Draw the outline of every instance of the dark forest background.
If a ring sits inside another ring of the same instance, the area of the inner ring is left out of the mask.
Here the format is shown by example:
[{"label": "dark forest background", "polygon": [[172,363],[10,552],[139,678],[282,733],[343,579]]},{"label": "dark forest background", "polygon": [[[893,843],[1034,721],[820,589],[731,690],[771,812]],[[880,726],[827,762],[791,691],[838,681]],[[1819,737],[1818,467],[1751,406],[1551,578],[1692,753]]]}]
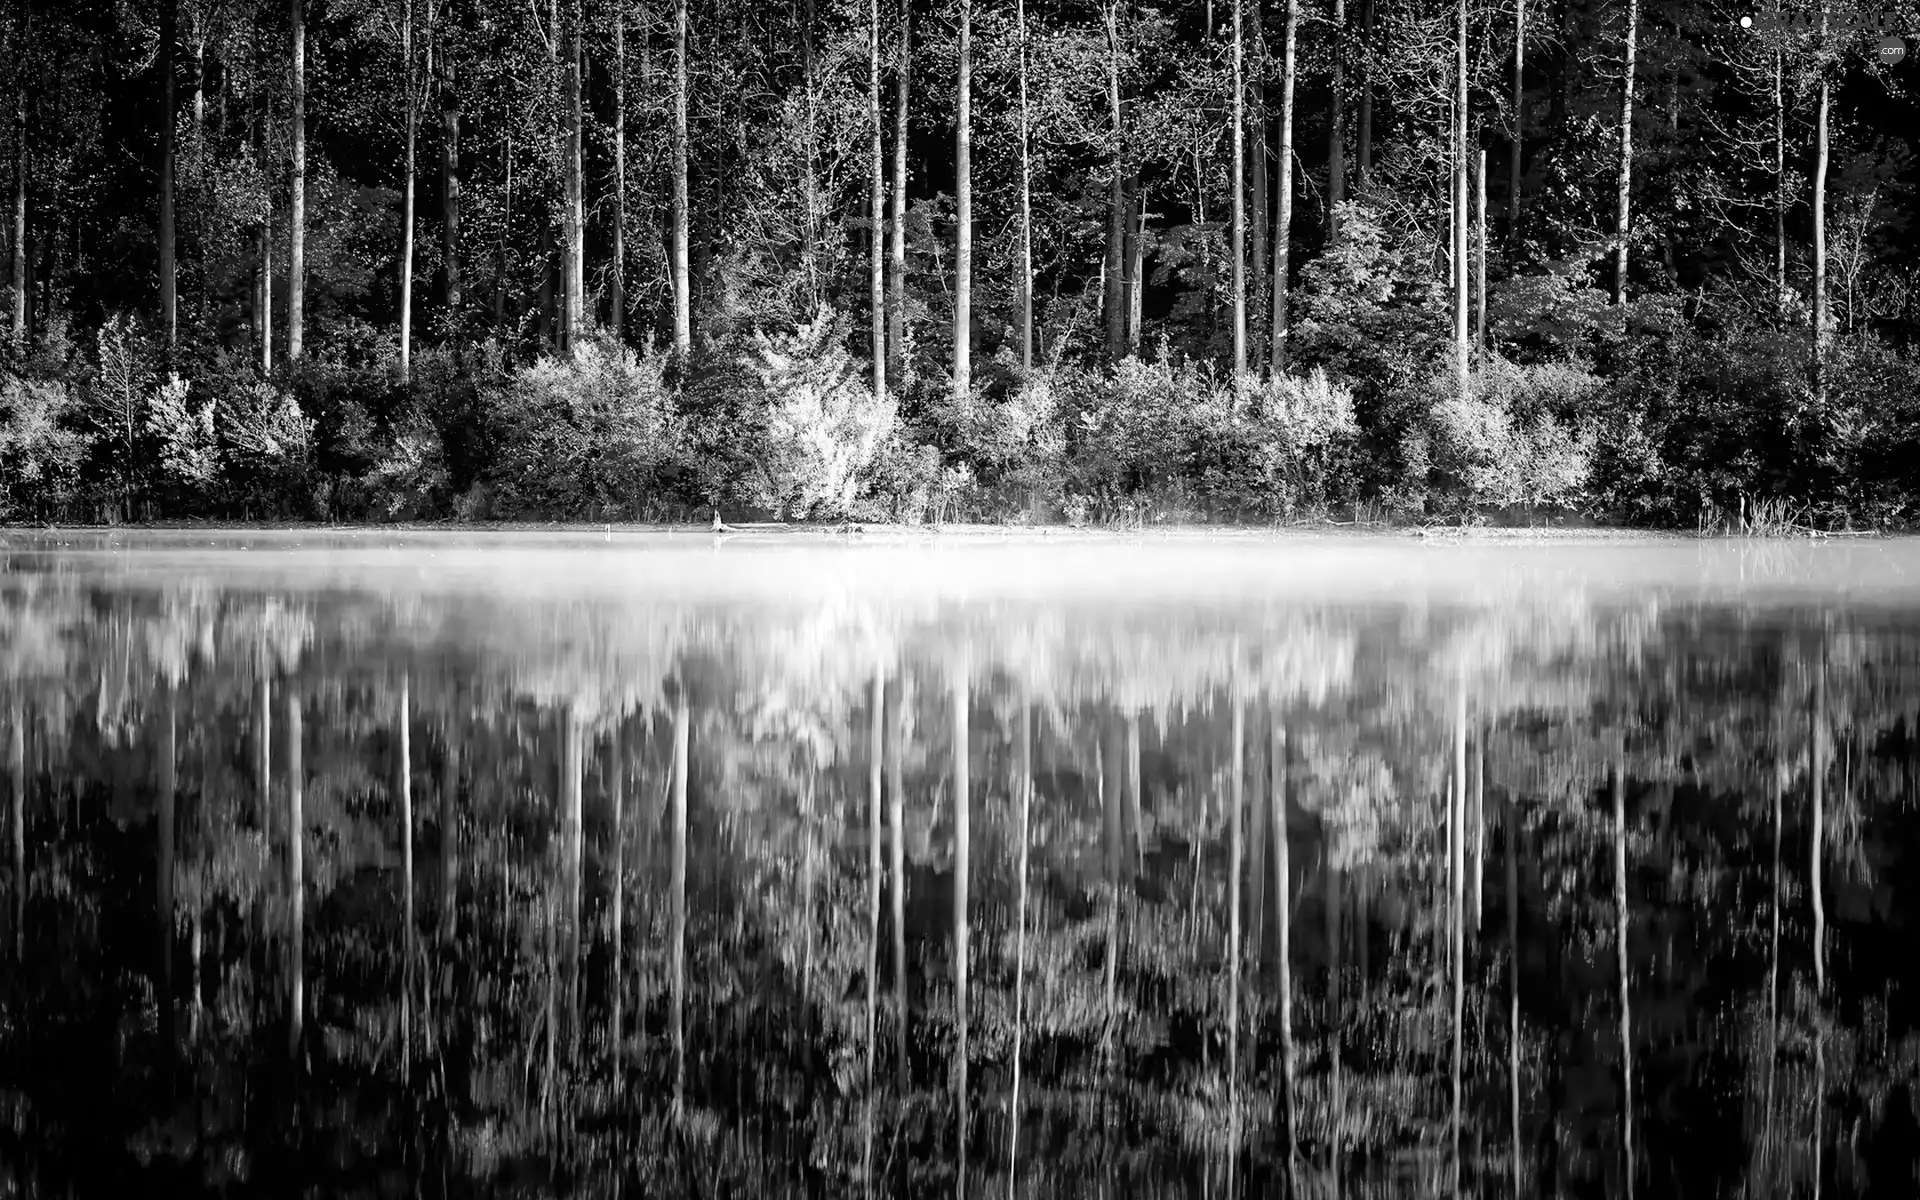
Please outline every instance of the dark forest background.
[{"label": "dark forest background", "polygon": [[15,0],[2,32],[10,188],[0,409],[0,517],[8,519],[660,519],[722,511],[813,518],[1121,521],[1442,518],[1526,512],[1710,529],[1909,524],[1920,488],[1914,61],[1915,6],[1582,0],[883,0],[287,0]]}]

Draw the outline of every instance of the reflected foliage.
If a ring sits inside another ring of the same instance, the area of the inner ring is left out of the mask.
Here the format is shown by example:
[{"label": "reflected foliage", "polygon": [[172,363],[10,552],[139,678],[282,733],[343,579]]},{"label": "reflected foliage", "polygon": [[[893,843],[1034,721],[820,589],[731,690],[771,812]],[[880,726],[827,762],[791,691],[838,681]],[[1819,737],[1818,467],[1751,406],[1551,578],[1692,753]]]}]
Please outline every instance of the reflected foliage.
[{"label": "reflected foliage", "polygon": [[[660,580],[618,600],[404,583],[321,587],[213,566],[116,566],[38,545],[0,563],[6,968],[0,971],[0,1196],[161,1188],[241,1194],[951,1195],[1080,1195],[1284,1195],[1441,1194],[1588,1196],[1643,1196],[1913,1195],[1920,986],[1913,947],[1920,631],[1900,611],[1842,602],[1733,601],[1679,588],[1635,602],[1557,585],[1490,598],[1404,592],[1391,603],[1219,596],[1214,604],[1115,599],[747,601]],[[1017,727],[1031,710],[1032,815],[1022,828]]]}]

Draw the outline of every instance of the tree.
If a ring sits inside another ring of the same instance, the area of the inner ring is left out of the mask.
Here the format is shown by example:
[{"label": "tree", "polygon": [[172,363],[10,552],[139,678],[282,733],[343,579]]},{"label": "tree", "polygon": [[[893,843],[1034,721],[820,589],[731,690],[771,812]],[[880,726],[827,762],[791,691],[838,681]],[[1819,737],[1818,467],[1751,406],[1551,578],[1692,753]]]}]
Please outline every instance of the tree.
[{"label": "tree", "polygon": [[565,191],[563,221],[562,289],[562,341],[569,353],[576,355],[586,336],[584,287],[585,231],[583,166],[582,29],[581,0],[567,0],[565,39]]},{"label": "tree", "polygon": [[870,348],[874,400],[884,406],[887,396],[887,317],[885,291],[886,227],[885,166],[881,101],[881,40],[879,0],[868,0],[869,52],[868,122],[870,127],[870,203],[869,207],[870,267],[869,294],[870,316]]},{"label": "tree", "polygon": [[305,0],[290,0],[291,28],[291,147],[289,234],[287,359],[293,363],[301,357],[304,344],[306,199],[307,154],[305,124],[306,87],[305,59],[306,55]]},{"label": "tree", "polygon": [[973,242],[972,218],[971,109],[971,0],[958,0],[955,201],[956,227],[953,339],[953,396],[958,413],[970,412],[972,391],[970,367]]},{"label": "tree", "polygon": [[1020,259],[1018,293],[1019,363],[1023,376],[1032,371],[1033,335],[1033,255],[1031,191],[1032,171],[1029,122],[1028,79],[1028,33],[1024,0],[1016,0],[1016,17],[1018,48],[1018,116],[1020,189],[1019,193]]},{"label": "tree", "polygon": [[1231,202],[1234,406],[1237,413],[1243,406],[1247,365],[1246,237],[1244,171],[1244,104],[1242,30],[1242,0],[1233,0],[1231,61],[1232,113]]},{"label": "tree", "polygon": [[674,352],[684,371],[692,355],[691,309],[689,257],[688,135],[687,116],[688,92],[688,0],[675,0],[675,70],[673,90],[672,147],[673,232],[672,261],[674,304]]},{"label": "tree", "polygon": [[169,348],[177,340],[177,286],[175,220],[176,129],[175,114],[175,50],[177,42],[177,0],[162,0],[159,39],[158,68],[162,78],[162,99],[160,118],[161,165],[159,187],[158,255],[161,321]]},{"label": "tree", "polygon": [[1126,138],[1124,124],[1121,75],[1122,53],[1120,13],[1122,0],[1108,0],[1103,10],[1106,37],[1108,100],[1112,145],[1109,170],[1108,227],[1105,264],[1103,309],[1106,325],[1107,358],[1111,362],[1118,362],[1124,355],[1127,294],[1125,286],[1125,261],[1127,218],[1125,191],[1125,166]]},{"label": "tree", "polygon": [[464,298],[461,235],[462,213],[462,191],[460,149],[463,110],[458,84],[458,75],[451,37],[446,36],[446,27],[453,21],[450,1],[442,20],[429,19],[436,33],[433,40],[434,59],[437,71],[441,122],[442,240],[441,255],[442,295],[449,336],[457,333]]},{"label": "tree", "polygon": [[1288,367],[1289,310],[1288,306],[1293,204],[1292,191],[1293,131],[1295,106],[1295,80],[1300,0],[1286,0],[1278,160],[1279,168],[1276,186],[1278,211],[1273,228],[1272,304],[1269,318],[1271,339],[1270,370],[1275,377],[1283,376]]},{"label": "tree", "polygon": [[890,359],[889,375],[904,388],[908,368],[905,337],[906,234],[911,43],[912,0],[902,0],[899,15],[899,45],[895,84],[894,147],[889,258],[890,280],[888,302],[888,352]]},{"label": "tree", "polygon": [[626,0],[615,0],[612,18],[613,41],[614,109],[612,121],[615,193],[615,211],[613,225],[609,285],[608,325],[615,341],[624,341],[627,308],[626,285],[627,169],[626,147],[627,103],[627,57],[625,35],[627,20]]},{"label": "tree", "polygon": [[1521,182],[1525,128],[1525,105],[1524,72],[1526,37],[1526,0],[1515,0],[1514,56],[1513,60],[1511,132],[1509,175],[1509,238],[1518,244],[1522,192]]},{"label": "tree", "polygon": [[1614,258],[1613,303],[1622,306],[1627,300],[1626,285],[1630,231],[1630,197],[1632,178],[1632,128],[1639,0],[1628,0],[1622,55],[1623,78],[1620,117]]},{"label": "tree", "polygon": [[30,4],[22,3],[16,8],[15,74],[13,136],[14,163],[10,279],[10,335],[15,346],[23,349],[28,335],[27,316],[28,285],[27,260],[29,150],[28,145],[28,74],[25,68],[31,33]]},{"label": "tree", "polygon": [[411,382],[412,301],[415,243],[415,218],[417,99],[413,45],[413,27],[415,0],[402,0],[402,48],[404,101],[403,112],[405,154],[403,188],[402,240],[399,298],[399,377],[403,386]]},{"label": "tree", "polygon": [[1338,215],[1340,206],[1346,199],[1344,106],[1345,98],[1344,58],[1347,25],[1345,0],[1333,0],[1331,19],[1335,43],[1332,56],[1328,142],[1329,185],[1327,199],[1327,239],[1330,244],[1339,241]]},{"label": "tree", "polygon": [[1829,8],[1827,0],[1821,0],[1819,7],[1819,42],[1817,48],[1818,95],[1815,131],[1815,157],[1812,182],[1812,266],[1813,270],[1811,382],[1816,401],[1824,402],[1826,394],[1826,363],[1829,335],[1826,216],[1827,178],[1830,157],[1829,128],[1831,101],[1831,82],[1828,61]]}]

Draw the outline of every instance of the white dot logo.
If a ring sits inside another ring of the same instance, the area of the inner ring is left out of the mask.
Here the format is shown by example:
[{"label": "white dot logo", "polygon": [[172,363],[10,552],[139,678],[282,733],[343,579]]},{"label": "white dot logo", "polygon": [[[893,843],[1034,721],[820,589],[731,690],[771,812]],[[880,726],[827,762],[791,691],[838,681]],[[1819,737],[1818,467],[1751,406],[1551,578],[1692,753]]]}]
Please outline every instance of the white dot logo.
[{"label": "white dot logo", "polygon": [[1740,24],[1743,29],[1752,29],[1754,22],[1751,15],[1740,17]]}]

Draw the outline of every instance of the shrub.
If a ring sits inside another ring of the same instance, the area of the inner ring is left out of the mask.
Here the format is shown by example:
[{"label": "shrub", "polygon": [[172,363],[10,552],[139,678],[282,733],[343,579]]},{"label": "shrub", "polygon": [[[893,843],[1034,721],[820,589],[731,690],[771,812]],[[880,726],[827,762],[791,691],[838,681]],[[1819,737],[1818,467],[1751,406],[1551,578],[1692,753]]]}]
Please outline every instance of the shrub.
[{"label": "shrub", "polygon": [[822,307],[814,321],[780,337],[756,334],[750,364],[759,384],[756,469],[745,481],[750,499],[780,514],[842,516],[850,512],[861,484],[895,422],[894,404],[876,399],[844,345],[844,331],[831,311]]},{"label": "shrub", "polygon": [[247,514],[283,516],[306,515],[314,492],[313,440],[315,423],[307,417],[292,393],[263,382],[233,387],[216,411],[216,427],[227,468],[230,502]]},{"label": "shrub", "polygon": [[1288,519],[1304,511],[1321,510],[1351,497],[1352,461],[1358,430],[1351,391],[1317,368],[1305,377],[1289,375],[1248,385],[1244,413],[1236,413],[1231,390],[1217,389],[1194,411],[1188,463],[1200,496],[1212,514],[1270,520]]},{"label": "shrub", "polygon": [[0,518],[57,514],[76,494],[91,441],[90,435],[79,428],[83,408],[71,389],[63,382],[31,380],[0,372]]},{"label": "shrub", "polygon": [[1430,448],[1434,466],[1467,503],[1503,507],[1532,507],[1576,503],[1584,500],[1592,463],[1592,433],[1583,417],[1588,398],[1599,393],[1599,381],[1576,368],[1555,364],[1527,368],[1495,359],[1476,376],[1468,395],[1460,395],[1449,372],[1434,380],[1439,399],[1432,409]]},{"label": "shrub", "polygon": [[575,515],[630,519],[649,514],[657,503],[662,473],[679,452],[679,421],[663,376],[664,360],[596,341],[586,341],[571,359],[543,358],[492,386],[486,399],[489,418],[497,432],[499,453],[488,479],[494,507],[504,515],[560,518]]}]

